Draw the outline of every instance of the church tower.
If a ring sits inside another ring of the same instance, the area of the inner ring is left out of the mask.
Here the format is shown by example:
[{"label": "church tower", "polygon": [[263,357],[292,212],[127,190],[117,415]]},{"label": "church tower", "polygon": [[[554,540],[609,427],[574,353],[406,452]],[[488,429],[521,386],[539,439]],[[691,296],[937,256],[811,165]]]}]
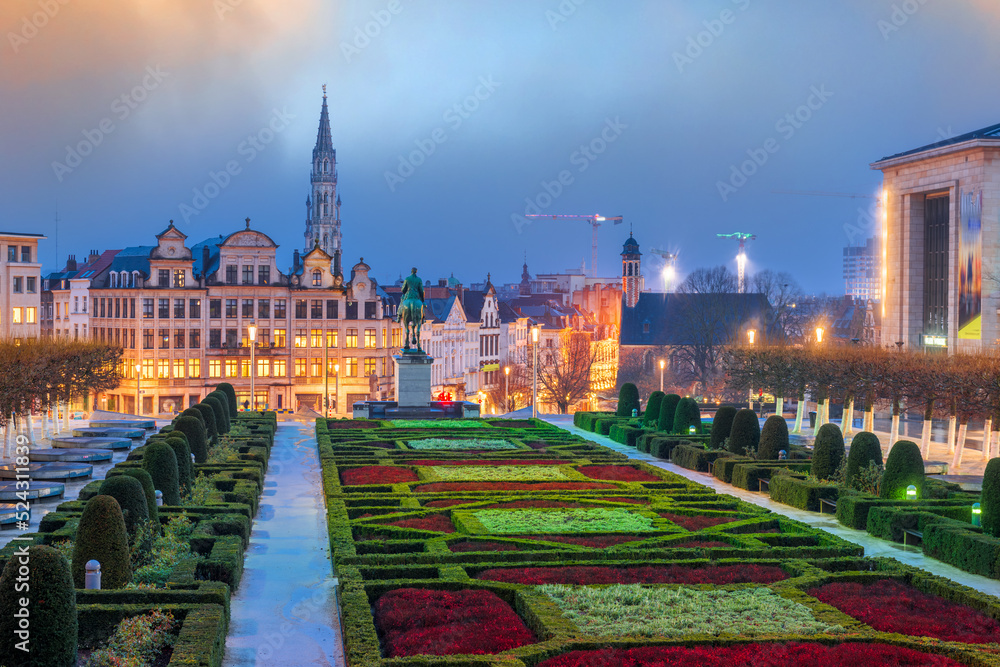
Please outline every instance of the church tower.
[{"label": "church tower", "polygon": [[317,245],[333,258],[333,275],[341,275],[341,241],[340,198],[337,192],[336,152],[333,147],[327,103],[326,84],[323,88],[323,99],[316,144],[312,154],[311,193],[306,201],[307,212],[304,250],[307,254]]},{"label": "church tower", "polygon": [[632,308],[636,306],[643,284],[640,270],[641,264],[641,254],[639,250],[639,245],[631,234],[624,244],[622,254],[622,285],[624,302],[626,306]]}]

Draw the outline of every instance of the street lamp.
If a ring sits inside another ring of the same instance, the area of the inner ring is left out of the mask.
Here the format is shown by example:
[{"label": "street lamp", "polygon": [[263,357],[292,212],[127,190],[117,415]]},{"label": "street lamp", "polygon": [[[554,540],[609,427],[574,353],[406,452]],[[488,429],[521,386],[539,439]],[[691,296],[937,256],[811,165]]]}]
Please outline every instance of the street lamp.
[{"label": "street lamp", "polygon": [[504,367],[505,379],[505,413],[510,412],[509,378],[510,370],[509,365]]},{"label": "street lamp", "polygon": [[141,378],[141,364],[138,360],[135,365],[137,384],[136,393],[136,414],[141,416],[141,392],[140,388]]},{"label": "street lamp", "polygon": [[335,406],[335,410],[339,410],[339,363],[334,363],[335,379],[335,393],[334,398]]},{"label": "street lamp", "polygon": [[248,335],[250,346],[250,400],[249,404],[251,410],[256,408],[255,393],[255,376],[256,372],[255,365],[255,351],[257,331],[257,327],[254,321],[251,321],[248,326]]},{"label": "street lamp", "polygon": [[328,418],[330,414],[328,382],[329,366],[328,362],[329,336],[329,332],[324,330],[323,334],[324,338],[323,343],[324,354],[323,369],[324,389],[322,402],[323,414],[324,418]]},{"label": "street lamp", "polygon": [[749,345],[754,345],[756,333],[755,329],[751,329],[747,331],[747,336]]},{"label": "street lamp", "polygon": [[533,418],[537,418],[537,376],[538,354],[539,326],[532,327],[533,357],[533,372],[532,405],[532,414]]},{"label": "street lamp", "polygon": [[665,362],[664,358],[659,360],[660,374],[660,388],[661,394],[664,390],[664,378]]},{"label": "street lamp", "polygon": [[816,342],[820,345],[823,341],[824,330],[823,327],[816,327],[815,331],[816,337]]},{"label": "street lamp", "polygon": [[[754,345],[756,333],[755,329],[749,329],[747,332],[748,342],[750,346]],[[752,375],[751,377],[751,385],[749,389],[748,403],[748,407],[753,410],[753,396]]]}]

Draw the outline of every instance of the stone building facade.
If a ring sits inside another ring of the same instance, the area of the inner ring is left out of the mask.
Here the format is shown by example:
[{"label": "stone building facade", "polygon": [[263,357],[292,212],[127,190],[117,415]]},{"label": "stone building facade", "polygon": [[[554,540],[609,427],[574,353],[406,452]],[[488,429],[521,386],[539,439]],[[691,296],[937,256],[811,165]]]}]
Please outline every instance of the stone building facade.
[{"label": "stone building facade", "polygon": [[0,339],[22,340],[39,337],[41,332],[40,318],[41,296],[41,266],[38,256],[38,243],[47,237],[39,234],[12,232],[0,232]]}]

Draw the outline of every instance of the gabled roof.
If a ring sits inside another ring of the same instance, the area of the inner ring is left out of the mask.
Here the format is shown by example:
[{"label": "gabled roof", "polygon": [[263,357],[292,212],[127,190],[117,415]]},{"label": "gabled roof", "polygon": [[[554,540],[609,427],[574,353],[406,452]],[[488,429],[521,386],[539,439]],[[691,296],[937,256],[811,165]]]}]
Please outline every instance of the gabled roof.
[{"label": "gabled roof", "polygon": [[447,298],[439,298],[425,299],[425,317],[428,321],[445,322],[452,311],[456,306],[461,310],[464,317],[465,312],[456,296],[454,295]]},{"label": "gabled roof", "polygon": [[658,293],[642,292],[639,296],[636,306],[632,308],[622,305],[621,330],[621,345],[652,346],[671,346],[697,344],[702,342],[696,330],[684,324],[691,321],[691,313],[703,309],[712,309],[728,327],[719,327],[716,342],[723,343],[728,342],[727,328],[731,331],[744,324],[753,323],[757,326],[761,326],[769,306],[764,294],[698,294]]},{"label": "gabled roof", "polygon": [[150,272],[150,253],[158,246],[131,246],[123,249],[116,254],[110,263],[109,270],[117,272],[124,271],[131,272],[137,270],[149,278]]},{"label": "gabled roof", "polygon": [[498,314],[501,322],[507,323],[514,322],[521,317],[507,302],[499,301],[498,304]]},{"label": "gabled roof", "polygon": [[463,304],[465,311],[470,320],[479,321],[482,319],[482,310],[484,306],[486,297],[485,292],[468,290],[464,293]]},{"label": "gabled roof", "polygon": [[[196,277],[201,277],[215,273],[218,269],[220,256],[219,245],[222,241],[221,237],[213,237],[191,246],[191,250],[193,263],[193,272]],[[204,262],[204,253],[203,249],[207,247],[209,250],[209,260],[207,266],[203,266]]]},{"label": "gabled roof", "polygon": [[959,144],[978,139],[987,139],[1000,140],[1000,124],[996,124],[981,129],[917,148],[885,157],[872,164],[876,167],[879,163],[946,147]]}]

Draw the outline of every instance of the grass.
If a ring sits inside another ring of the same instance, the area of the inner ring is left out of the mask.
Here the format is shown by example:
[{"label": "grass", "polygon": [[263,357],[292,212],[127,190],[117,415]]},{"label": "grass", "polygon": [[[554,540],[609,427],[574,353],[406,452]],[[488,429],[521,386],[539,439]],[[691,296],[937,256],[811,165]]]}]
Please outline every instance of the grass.
[{"label": "grass", "polygon": [[408,447],[415,450],[471,450],[475,451],[482,450],[508,450],[517,449],[517,446],[505,440],[495,439],[456,439],[429,438],[418,440],[411,440],[406,442]]},{"label": "grass", "polygon": [[699,590],[683,587],[669,589],[632,584],[603,587],[579,587],[558,585],[540,585],[539,590],[548,596],[583,633],[599,637],[644,636],[680,637],[693,634],[756,636],[770,634],[808,635],[827,632],[842,632],[843,628],[818,622],[807,607],[784,598],[767,588],[747,588],[733,591],[721,590]]},{"label": "grass", "polygon": [[591,533],[622,532],[644,532],[653,530],[652,520],[625,509],[612,509],[597,508],[591,509],[541,510],[482,510],[474,512],[473,516],[491,533],[498,534]]},{"label": "grass", "polygon": [[396,419],[390,421],[392,426],[398,428],[483,428],[489,426],[483,422],[468,420],[414,420]]},{"label": "grass", "polygon": [[431,468],[437,477],[444,481],[561,481],[571,479],[557,467],[551,466],[522,466],[511,465],[507,466],[437,466]]}]

